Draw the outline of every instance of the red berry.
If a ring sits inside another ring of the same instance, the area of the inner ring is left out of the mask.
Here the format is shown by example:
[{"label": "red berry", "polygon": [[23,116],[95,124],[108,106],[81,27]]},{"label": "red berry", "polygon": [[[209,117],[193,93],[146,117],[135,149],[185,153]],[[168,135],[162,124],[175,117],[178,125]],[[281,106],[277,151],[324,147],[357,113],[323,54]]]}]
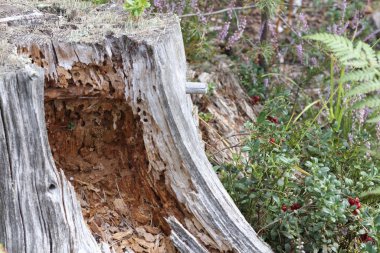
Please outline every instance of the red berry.
[{"label": "red berry", "polygon": [[374,240],[372,237],[368,236],[367,232],[366,234],[364,234],[360,235],[360,240],[363,242],[373,242]]},{"label": "red berry", "polygon": [[284,203],[281,208],[282,211],[285,212],[287,211],[287,207]]},{"label": "red berry", "polygon": [[357,203],[356,204],[356,208],[359,209],[360,209],[361,205],[361,203],[359,202]]},{"label": "red berry", "polygon": [[273,138],[270,138],[269,142],[272,144],[275,144],[276,142],[275,138],[271,137]]},{"label": "red berry", "polygon": [[250,99],[251,99],[251,103],[254,105],[258,104],[259,103],[261,99],[260,96],[251,96]]},{"label": "red berry", "polygon": [[351,206],[356,204],[354,203],[356,203],[354,198],[350,197],[349,196],[348,201],[350,205]]},{"label": "red berry", "polygon": [[279,120],[275,117],[269,116],[267,116],[267,120],[273,123],[278,124],[279,124]]},{"label": "red berry", "polygon": [[292,211],[297,210],[301,208],[301,204],[297,203],[295,203],[290,207]]}]

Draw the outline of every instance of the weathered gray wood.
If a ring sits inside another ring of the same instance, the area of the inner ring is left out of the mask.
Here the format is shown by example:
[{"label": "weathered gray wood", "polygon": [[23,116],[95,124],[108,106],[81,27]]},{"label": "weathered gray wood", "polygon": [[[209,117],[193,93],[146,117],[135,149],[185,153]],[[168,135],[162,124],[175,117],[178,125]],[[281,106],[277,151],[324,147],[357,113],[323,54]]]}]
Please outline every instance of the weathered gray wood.
[{"label": "weathered gray wood", "polygon": [[43,14],[38,12],[33,12],[35,13],[32,13],[24,15],[19,15],[11,17],[3,18],[0,19],[0,23],[4,23],[9,22],[23,20],[35,19],[39,18],[43,16]]},{"label": "weathered gray wood", "polygon": [[44,73],[42,69],[34,67],[8,72],[4,69],[0,70],[0,222],[0,243],[4,244],[9,253],[27,253],[44,252],[63,253],[74,252],[93,253],[100,252],[96,243],[83,221],[80,207],[77,202],[73,188],[66,180],[63,173],[59,173],[56,169],[50,152],[45,125],[43,97]]},{"label": "weathered gray wood", "polygon": [[170,225],[172,229],[171,237],[174,244],[178,250],[182,253],[206,253],[208,252],[197,240],[190,232],[185,229],[182,225],[175,217],[171,216],[167,220]]},{"label": "weathered gray wood", "polygon": [[[147,39],[141,42],[141,50],[144,56],[151,51],[150,57],[139,57],[134,59],[133,69],[140,69],[140,73],[145,73],[145,76],[137,76],[132,79],[132,85],[126,87],[126,93],[127,99],[131,98],[133,108],[139,107],[149,115],[149,124],[143,124],[144,138],[147,147],[158,147],[149,152],[151,159],[159,157],[164,161],[166,182],[171,188],[179,202],[183,204],[193,216],[193,223],[199,223],[216,245],[210,244],[203,238],[196,234],[197,238],[209,247],[216,247],[219,251],[252,252],[271,252],[270,248],[258,238],[252,227],[248,224],[220,182],[204,152],[200,152],[202,147],[192,115],[192,106],[184,102],[187,95],[185,91],[186,63],[184,50],[180,28],[179,23],[173,23],[159,41]],[[135,93],[130,90],[142,90],[144,99],[139,104]],[[155,79],[156,90],[151,88],[150,81]],[[163,170],[162,168],[152,166],[156,173]],[[143,61],[136,59],[148,59]],[[146,50],[142,50],[145,46]]]}]

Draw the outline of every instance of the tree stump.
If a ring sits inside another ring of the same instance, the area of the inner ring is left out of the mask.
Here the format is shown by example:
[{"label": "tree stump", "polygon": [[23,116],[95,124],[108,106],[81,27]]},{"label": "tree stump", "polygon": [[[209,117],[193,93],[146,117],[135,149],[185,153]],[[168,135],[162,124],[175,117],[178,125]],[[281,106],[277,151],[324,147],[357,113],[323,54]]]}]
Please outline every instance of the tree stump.
[{"label": "tree stump", "polygon": [[[271,252],[270,248],[260,239],[238,210],[220,182],[205,154],[192,113],[192,104],[190,96],[186,94],[186,61],[179,23],[176,17],[170,16],[156,17],[131,23],[127,14],[115,6],[88,7],[48,5],[46,0],[46,5],[41,6],[42,2],[19,5],[2,5],[3,10],[14,8],[30,8],[27,13],[33,13],[33,18],[23,22],[11,11],[0,20],[5,20],[5,35],[10,43],[17,46],[19,54],[31,58],[34,64],[44,69],[44,83],[39,70],[36,77],[31,78],[24,74],[8,74],[3,80],[12,76],[15,83],[20,83],[16,88],[7,85],[10,81],[1,82],[1,104],[3,127],[0,140],[5,140],[1,149],[5,163],[0,166],[0,171],[9,171],[9,163],[28,169],[27,173],[6,174],[2,179],[9,192],[13,180],[20,178],[19,192],[12,198],[0,191],[0,199],[7,202],[0,211],[2,221],[10,221],[0,233],[0,242],[5,239],[8,252],[45,252],[32,249],[27,243],[37,238],[52,250],[46,252],[99,252],[93,248],[95,243],[84,227],[70,183],[66,183],[62,173],[55,172],[54,165],[63,170],[75,187],[81,203],[84,217],[96,239],[112,243],[112,239],[122,242],[118,250],[133,250],[137,252],[173,252],[172,244],[181,252]],[[19,207],[20,200],[28,204],[37,214],[23,215]],[[35,235],[27,230],[20,230],[20,224],[30,224],[24,228],[30,229],[42,223],[40,235]],[[54,158],[53,162],[46,136],[43,105],[45,109],[49,141]],[[67,205],[71,205],[73,221],[63,219],[67,214]],[[10,236],[20,238],[20,242],[10,247]],[[64,13],[64,17],[54,16],[56,9]],[[44,208],[37,204],[36,198],[43,203]],[[36,197],[28,199],[28,193]],[[137,236],[144,237],[144,243]],[[46,100],[43,104],[42,92]],[[112,215],[101,215],[108,212]]]}]

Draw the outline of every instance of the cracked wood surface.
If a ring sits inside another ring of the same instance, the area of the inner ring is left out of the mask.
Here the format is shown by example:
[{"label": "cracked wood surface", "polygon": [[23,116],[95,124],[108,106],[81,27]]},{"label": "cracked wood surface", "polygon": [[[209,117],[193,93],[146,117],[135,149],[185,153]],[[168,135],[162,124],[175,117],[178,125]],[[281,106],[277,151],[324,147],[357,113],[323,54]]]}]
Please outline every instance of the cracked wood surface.
[{"label": "cracked wood surface", "polygon": [[[156,193],[146,197],[161,207],[157,214],[172,221],[167,224],[159,223],[166,232],[167,225],[172,232],[172,238],[178,250],[182,252],[200,252],[204,250],[211,252],[272,252],[268,245],[258,238],[254,230],[246,221],[220,182],[205,154],[192,113],[192,103],[189,95],[186,95],[186,62],[179,22],[175,17],[163,17],[157,26],[148,27],[135,33],[127,33],[119,30],[98,32],[94,27],[93,35],[79,40],[71,38],[66,30],[56,26],[48,27],[46,33],[25,35],[29,28],[23,24],[14,24],[22,33],[9,35],[9,40],[18,47],[18,52],[31,58],[35,64],[45,68],[45,96],[46,100],[69,99],[123,99],[131,109],[141,128],[145,150],[141,155],[146,157],[148,166],[139,168],[139,174],[144,186]],[[38,131],[45,131],[42,113],[34,123],[22,126],[32,135],[37,133],[29,130],[38,128],[37,136],[27,137],[33,139],[41,136]],[[49,189],[51,177],[45,172],[43,190]],[[60,182],[56,179],[53,184],[57,186],[53,191],[58,191]],[[93,246],[93,239],[88,239],[85,245]],[[78,220],[72,226],[82,228]],[[10,208],[2,209],[1,215],[7,213]],[[53,163],[50,157],[43,165]],[[40,96],[39,106],[42,112],[42,100]],[[19,252],[35,252],[24,249]],[[68,240],[76,237],[64,236]],[[46,150],[47,140],[43,138]],[[71,252],[67,250],[50,252]],[[24,224],[20,219],[16,224]],[[72,205],[76,205],[72,196]],[[76,247],[72,252],[79,252]],[[20,116],[16,113],[13,118]],[[3,135],[9,130],[5,129]],[[191,237],[191,242],[186,241]]]},{"label": "cracked wood surface", "polygon": [[77,201],[73,187],[67,182],[63,174],[56,170],[48,143],[44,117],[43,98],[44,72],[39,68],[33,67],[18,70],[14,72],[0,73],[0,209],[0,242],[4,244],[9,253],[53,252],[61,253],[74,252],[93,253],[100,252],[96,243],[83,221],[80,207]]}]

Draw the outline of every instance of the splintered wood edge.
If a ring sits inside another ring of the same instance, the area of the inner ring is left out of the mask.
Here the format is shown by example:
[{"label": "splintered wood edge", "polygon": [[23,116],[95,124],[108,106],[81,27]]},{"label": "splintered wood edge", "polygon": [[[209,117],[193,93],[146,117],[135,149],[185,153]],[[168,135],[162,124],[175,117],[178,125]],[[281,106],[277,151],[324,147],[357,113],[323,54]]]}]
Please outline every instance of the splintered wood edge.
[{"label": "splintered wood edge", "polygon": [[183,226],[174,216],[170,216],[170,217],[166,219],[172,229],[171,236],[171,238],[174,244],[178,250],[182,253],[206,253],[209,251],[203,247],[192,234],[187,231]]}]

